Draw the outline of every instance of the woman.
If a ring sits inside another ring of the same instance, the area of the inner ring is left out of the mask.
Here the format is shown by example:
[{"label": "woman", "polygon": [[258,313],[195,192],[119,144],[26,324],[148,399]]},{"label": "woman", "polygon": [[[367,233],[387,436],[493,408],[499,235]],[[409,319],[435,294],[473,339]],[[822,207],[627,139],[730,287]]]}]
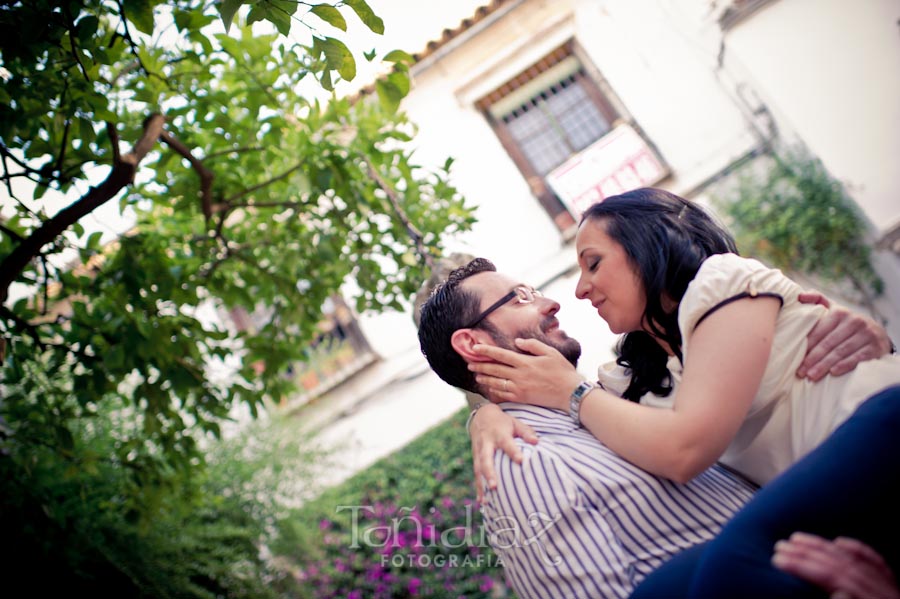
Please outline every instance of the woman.
[{"label": "woman", "polygon": [[[693,577],[678,575],[666,580],[691,580],[691,592],[701,596],[762,596],[786,582],[769,565],[773,543],[798,529],[828,537],[838,533],[863,540],[883,553],[896,570],[897,507],[900,503],[900,470],[893,463],[900,453],[900,386],[900,358],[893,356],[866,362],[848,374],[812,382],[794,377],[805,352],[806,335],[825,308],[799,304],[800,287],[777,271],[736,255],[732,237],[696,205],[662,190],[640,189],[599,202],[586,212],[576,238],[580,275],[575,295],[592,303],[614,333],[626,333],[618,362],[630,376],[623,379],[601,371],[600,388],[588,384],[557,352],[535,340],[516,341],[523,355],[493,347],[480,348],[497,362],[474,365],[480,383],[494,390],[492,400],[524,402],[567,411],[614,451],[648,471],[678,481],[687,481],[719,460],[765,487],[698,561],[676,566],[693,570]],[[601,388],[618,385],[614,390],[629,402]]]}]

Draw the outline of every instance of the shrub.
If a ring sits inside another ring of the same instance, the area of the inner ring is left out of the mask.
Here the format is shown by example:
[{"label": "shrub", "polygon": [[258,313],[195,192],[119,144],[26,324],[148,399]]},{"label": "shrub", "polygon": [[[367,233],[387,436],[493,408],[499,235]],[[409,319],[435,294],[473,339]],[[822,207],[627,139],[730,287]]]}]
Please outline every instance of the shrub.
[{"label": "shrub", "polygon": [[282,567],[291,570],[294,583],[306,591],[294,590],[295,596],[369,598],[418,597],[513,597],[512,592],[506,588],[499,560],[487,545],[481,517],[473,502],[474,491],[469,442],[464,426],[467,412],[463,411],[429,431],[408,446],[318,497],[279,523],[279,536],[274,550]]},{"label": "shrub", "polygon": [[125,412],[111,409],[100,413],[73,434],[68,452],[61,454],[52,445],[36,450],[33,443],[20,443],[17,435],[29,432],[22,427],[4,430],[0,445],[0,530],[3,539],[5,586],[29,590],[29,596],[66,596],[213,599],[218,597],[262,599],[278,597],[273,585],[282,574],[261,553],[268,525],[275,523],[277,501],[264,499],[278,496],[279,486],[271,481],[273,476],[290,483],[285,471],[305,455],[287,451],[277,442],[277,424],[253,423],[247,433],[267,441],[248,453],[245,438],[210,444],[208,466],[200,465],[178,485],[149,485],[142,495],[148,499],[139,509],[130,500],[130,487],[139,479],[114,459]]},{"label": "shrub", "polygon": [[[831,177],[819,160],[809,156],[801,149],[789,149],[773,155],[763,173],[751,169],[741,174],[736,188],[714,194],[715,204],[730,218],[729,222],[742,252],[755,256],[783,270],[815,275],[836,285],[835,292],[849,295],[852,301],[861,303],[878,316],[872,300],[882,292],[883,284],[871,263],[871,246],[866,242],[868,226],[856,205],[840,182]],[[848,282],[851,289],[842,289]]]}]

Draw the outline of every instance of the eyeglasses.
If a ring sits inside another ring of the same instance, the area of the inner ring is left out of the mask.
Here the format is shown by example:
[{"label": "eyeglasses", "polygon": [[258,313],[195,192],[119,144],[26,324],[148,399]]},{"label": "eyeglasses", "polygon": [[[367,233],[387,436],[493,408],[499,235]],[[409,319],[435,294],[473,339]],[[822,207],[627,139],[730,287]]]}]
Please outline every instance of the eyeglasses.
[{"label": "eyeglasses", "polygon": [[518,304],[528,304],[534,302],[536,297],[542,297],[542,293],[530,286],[520,285],[515,287],[509,292],[485,310],[477,317],[463,328],[474,328],[493,312],[514,299],[516,299]]}]

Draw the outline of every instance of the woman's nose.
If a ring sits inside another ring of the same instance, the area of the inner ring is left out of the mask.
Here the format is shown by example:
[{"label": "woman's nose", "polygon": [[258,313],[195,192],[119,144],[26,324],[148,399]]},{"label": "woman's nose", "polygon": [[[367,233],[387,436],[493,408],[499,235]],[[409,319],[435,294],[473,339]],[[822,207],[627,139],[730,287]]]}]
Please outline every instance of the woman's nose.
[{"label": "woman's nose", "polygon": [[575,294],[577,299],[586,299],[589,291],[590,286],[584,277],[579,277],[576,287]]}]

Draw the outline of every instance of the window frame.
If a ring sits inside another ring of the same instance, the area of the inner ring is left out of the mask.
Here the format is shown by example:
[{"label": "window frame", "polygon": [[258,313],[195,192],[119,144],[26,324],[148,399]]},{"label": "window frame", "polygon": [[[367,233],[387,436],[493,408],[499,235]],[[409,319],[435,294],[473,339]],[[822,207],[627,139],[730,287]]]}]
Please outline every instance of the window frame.
[{"label": "window frame", "polygon": [[523,69],[516,75],[476,101],[475,106],[483,115],[513,162],[522,174],[532,193],[554,222],[558,229],[569,236],[577,224],[569,210],[550,188],[542,175],[537,172],[510,132],[509,128],[501,119],[494,116],[491,107],[571,56],[580,64],[574,75],[580,88],[585,91],[590,101],[606,121],[610,130],[627,117],[624,108],[597,70],[592,65],[574,39],[570,39],[547,53],[542,58]]}]

